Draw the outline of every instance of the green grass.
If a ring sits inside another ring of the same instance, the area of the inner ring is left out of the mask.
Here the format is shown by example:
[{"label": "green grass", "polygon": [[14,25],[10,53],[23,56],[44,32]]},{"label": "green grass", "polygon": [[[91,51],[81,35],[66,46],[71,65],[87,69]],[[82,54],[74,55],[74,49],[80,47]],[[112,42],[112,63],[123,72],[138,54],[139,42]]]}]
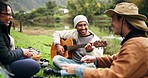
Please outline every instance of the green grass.
[{"label": "green grass", "polygon": [[49,58],[50,48],[52,40],[52,37],[48,36],[39,35],[41,36],[33,35],[27,35],[19,32],[13,31],[11,31],[11,36],[14,38],[15,42],[15,46],[18,48],[27,48],[31,46],[31,47],[35,48],[41,52],[44,59],[45,58]]},{"label": "green grass", "polygon": [[[42,56],[42,58],[47,58],[45,59],[52,60],[49,58],[50,48],[49,44],[52,42],[52,38],[48,36],[41,36],[43,35],[39,36],[33,35],[28,35],[18,32],[17,32],[13,30],[11,32],[11,36],[14,38],[15,42],[16,49],[17,48],[27,48],[31,46],[31,47],[35,48],[39,51],[41,52]],[[38,75],[42,75],[43,77],[43,72],[41,71],[44,69],[41,69],[41,70],[38,74]],[[50,60],[50,64],[52,64],[52,63]]]},{"label": "green grass", "polygon": [[[41,55],[42,53],[42,58],[44,58],[50,61],[49,64],[50,67],[54,68],[53,63],[52,65],[52,60],[50,58],[50,49],[52,41],[52,37],[51,36],[41,35],[27,35],[23,33],[12,30],[11,31],[11,35],[14,39],[15,40],[15,44],[16,48],[27,48],[31,46],[31,47],[35,48],[40,51]],[[51,77],[49,74],[48,76],[43,74],[43,69],[45,68],[42,68],[38,74],[37,72],[37,76],[43,76],[47,78],[54,78],[56,77],[53,75]],[[57,77],[55,78],[62,78],[64,77]],[[70,77],[72,78],[72,76]],[[69,78],[68,76],[67,78]]]},{"label": "green grass", "polygon": [[[52,65],[52,60],[50,58],[50,50],[51,46],[53,39],[52,41],[52,37],[53,36],[49,35],[50,31],[48,34],[40,35],[30,35],[32,34],[28,35],[20,32],[14,31],[16,30],[11,30],[11,35],[15,40],[15,44],[17,48],[27,48],[31,46],[31,47],[35,48],[41,52],[42,56],[42,58],[44,58],[50,61],[50,63],[49,61],[50,67],[54,68],[53,63]],[[113,39],[105,39],[109,42],[108,43],[107,47],[105,47],[105,51],[104,54],[109,54],[111,55],[115,53],[119,50],[120,46],[120,44],[121,40]],[[101,32],[99,28],[91,26],[89,26],[90,30],[91,30],[101,38],[103,38],[103,36],[109,36],[107,35],[111,33],[109,33],[105,31]],[[51,77],[50,75],[48,76],[44,75],[43,72],[43,67],[38,74],[37,72],[37,75],[46,77],[47,78],[55,78],[55,77],[55,76],[52,75]],[[68,78],[76,78],[72,76],[71,77],[67,77]],[[56,29],[54,30],[62,30],[58,28]],[[56,78],[63,78],[64,77],[56,77]],[[41,33],[43,31],[42,29]],[[53,29],[48,29],[51,30]],[[64,78],[67,78],[65,77]]]}]

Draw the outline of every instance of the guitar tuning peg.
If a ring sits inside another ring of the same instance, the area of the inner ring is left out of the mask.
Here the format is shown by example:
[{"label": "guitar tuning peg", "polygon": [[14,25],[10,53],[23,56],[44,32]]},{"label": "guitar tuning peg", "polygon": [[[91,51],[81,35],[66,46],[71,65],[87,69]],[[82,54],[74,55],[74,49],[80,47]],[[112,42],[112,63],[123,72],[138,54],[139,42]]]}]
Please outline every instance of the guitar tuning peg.
[{"label": "guitar tuning peg", "polygon": [[92,44],[96,47],[103,47],[107,46],[107,41],[96,41]]}]

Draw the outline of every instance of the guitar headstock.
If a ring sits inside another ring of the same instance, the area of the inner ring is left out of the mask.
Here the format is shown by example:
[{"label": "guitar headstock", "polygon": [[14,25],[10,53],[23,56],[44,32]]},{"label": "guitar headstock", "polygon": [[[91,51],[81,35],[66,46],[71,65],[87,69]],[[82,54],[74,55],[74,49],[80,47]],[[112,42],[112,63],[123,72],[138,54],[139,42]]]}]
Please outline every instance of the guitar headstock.
[{"label": "guitar headstock", "polygon": [[94,43],[93,41],[93,46],[98,47],[103,47],[107,46],[108,42],[107,44],[107,41],[95,41]]}]

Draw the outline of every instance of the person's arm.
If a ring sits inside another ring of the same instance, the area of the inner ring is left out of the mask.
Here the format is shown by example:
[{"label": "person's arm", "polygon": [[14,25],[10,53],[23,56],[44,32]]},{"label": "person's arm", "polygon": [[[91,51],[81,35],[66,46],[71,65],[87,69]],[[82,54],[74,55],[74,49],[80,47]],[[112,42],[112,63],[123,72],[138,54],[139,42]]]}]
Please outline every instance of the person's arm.
[{"label": "person's arm", "polygon": [[73,75],[74,74],[80,77],[81,78],[83,78],[83,73],[85,66],[74,64],[61,64],[62,70],[66,70],[67,73],[68,71],[68,73]]},{"label": "person's arm", "polygon": [[29,57],[33,56],[32,55],[31,51],[28,49],[24,49],[18,48],[14,50],[10,50],[7,46],[5,42],[3,37],[0,35],[0,62],[4,65],[10,64],[11,63],[16,60],[17,60],[22,57],[24,56]]},{"label": "person's arm", "polygon": [[[146,58],[145,54],[147,46],[145,48],[145,43],[144,43],[145,41],[143,40],[143,44],[140,43],[142,42],[140,39],[136,41],[128,40],[128,42],[124,43],[119,53],[115,56],[111,57],[107,56],[99,58],[97,58],[98,60],[99,65],[103,66],[104,64],[104,68],[106,65],[106,68],[102,69],[103,70],[91,68],[84,68],[83,75],[84,78],[93,78],[91,77],[96,78],[121,78],[119,77],[128,78],[138,78],[143,77],[141,76],[147,72],[145,71],[146,67],[145,60],[142,60]],[[109,59],[112,58],[112,60]]]},{"label": "person's arm", "polygon": [[72,34],[74,30],[64,30],[60,31],[55,31],[53,34],[53,41],[58,53],[61,55],[65,54],[64,53],[64,47],[62,45],[64,44],[61,45],[60,41],[61,39],[65,39],[72,38],[73,40],[73,34]]},{"label": "person's arm", "polygon": [[[88,52],[88,55],[99,56],[103,56],[104,48],[105,47],[97,47],[93,46],[93,50]],[[89,33],[90,31],[94,36],[91,41],[91,43],[94,43],[96,41],[101,41],[101,39],[91,31],[89,29]]]},{"label": "person's arm", "polygon": [[0,59],[1,63],[5,65],[8,64],[12,63],[14,61],[23,56],[23,51],[20,49],[13,50],[9,50],[6,46],[6,45],[0,38],[0,45],[1,43],[0,48]]},{"label": "person's arm", "polygon": [[83,72],[85,67],[81,65],[80,66],[76,66],[75,74],[81,78],[83,78]]},{"label": "person's arm", "polygon": [[78,33],[74,32],[77,30],[63,30],[61,31],[55,31],[53,34],[53,39],[54,45],[60,44],[60,39],[65,39],[70,38],[75,39],[75,36],[77,35],[74,35]]}]

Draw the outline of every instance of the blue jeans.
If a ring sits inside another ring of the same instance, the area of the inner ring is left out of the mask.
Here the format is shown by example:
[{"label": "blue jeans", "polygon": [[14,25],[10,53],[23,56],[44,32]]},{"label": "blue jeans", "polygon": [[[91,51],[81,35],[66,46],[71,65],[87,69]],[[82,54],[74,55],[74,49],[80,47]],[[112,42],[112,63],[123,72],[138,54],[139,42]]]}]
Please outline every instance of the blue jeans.
[{"label": "blue jeans", "polygon": [[41,68],[37,61],[34,60],[30,58],[22,58],[18,60],[17,60],[10,64],[10,67],[9,67],[11,71],[15,76],[12,78],[29,78],[39,72],[40,68]]},{"label": "blue jeans", "polygon": [[63,76],[67,76],[71,74],[68,74],[65,70],[61,70],[62,68],[61,69],[60,64],[75,64],[84,66],[94,68],[95,68],[97,67],[93,64],[95,63],[85,63],[79,62],[79,63],[72,60],[73,59],[68,59],[62,56],[58,55],[56,55],[55,57],[54,55],[53,62],[54,66],[60,69],[61,71],[61,75]]}]

